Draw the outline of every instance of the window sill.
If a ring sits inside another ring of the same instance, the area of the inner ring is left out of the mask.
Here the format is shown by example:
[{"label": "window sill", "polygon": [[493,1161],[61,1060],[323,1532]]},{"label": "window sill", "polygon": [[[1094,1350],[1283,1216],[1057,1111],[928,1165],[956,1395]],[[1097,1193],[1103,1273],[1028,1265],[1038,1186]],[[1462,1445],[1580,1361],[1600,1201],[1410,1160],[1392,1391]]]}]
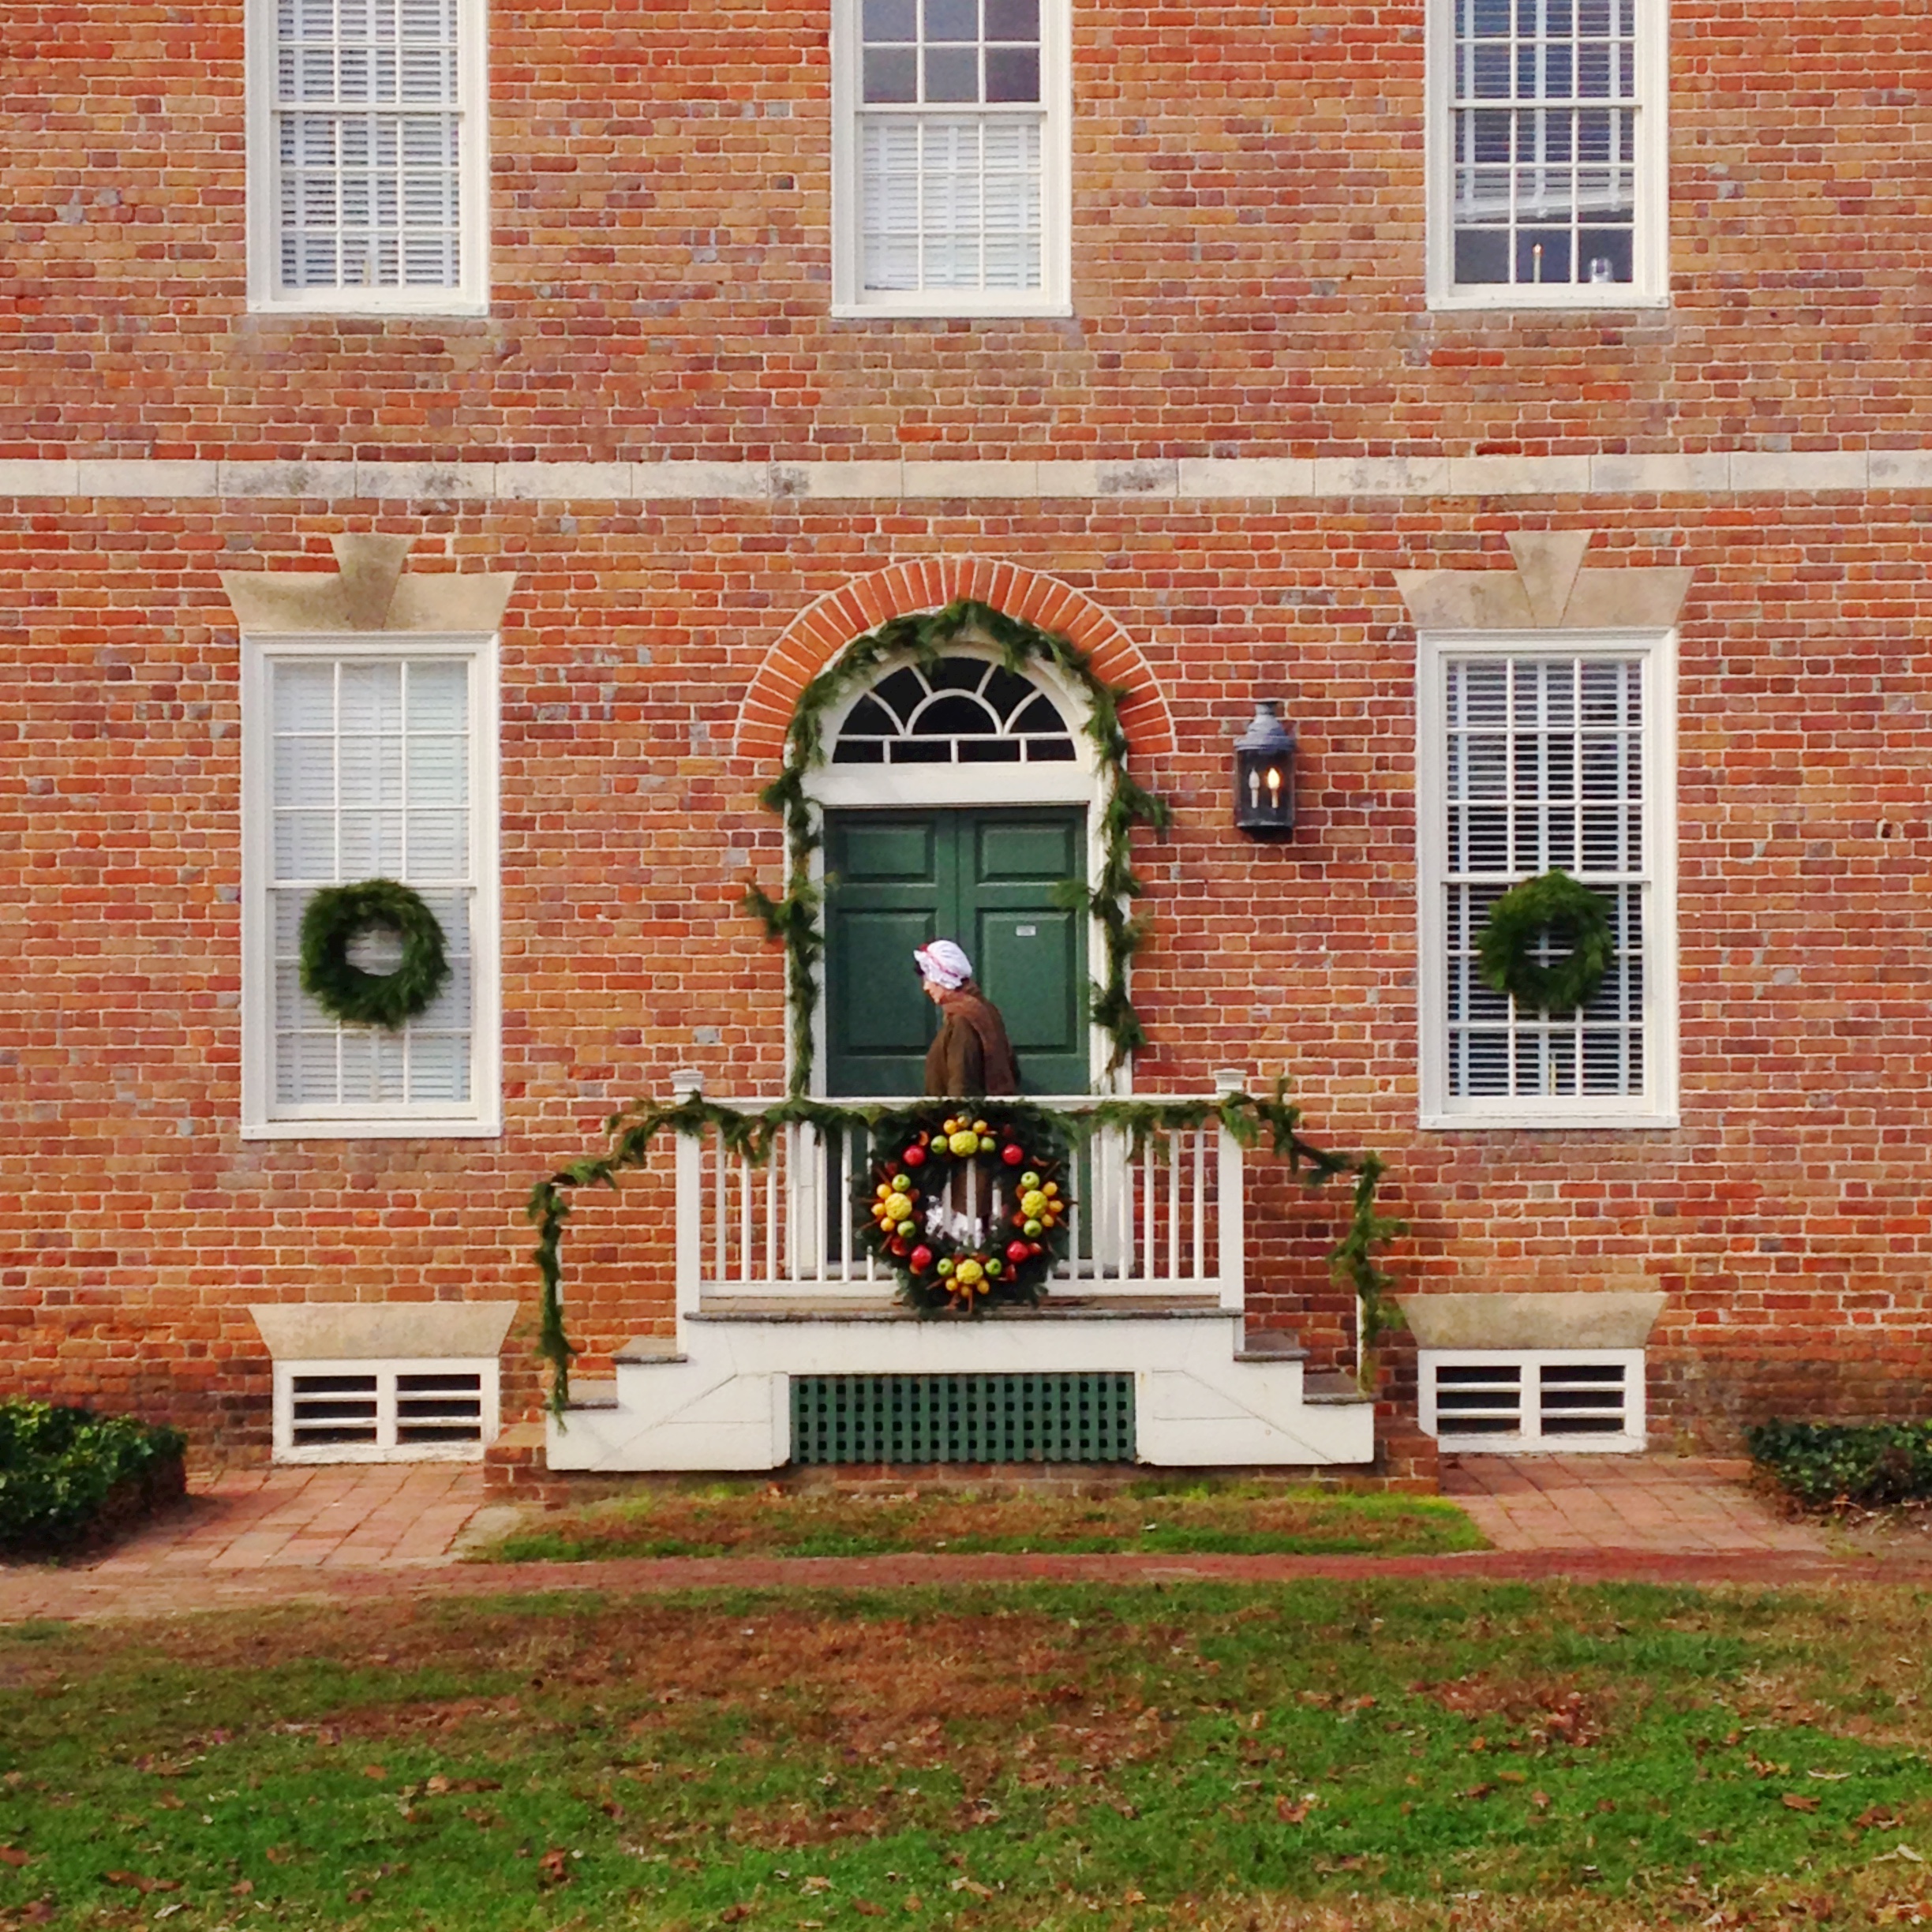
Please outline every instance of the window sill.
[{"label": "window sill", "polygon": [[314,1118],[242,1121],[239,1133],[243,1140],[296,1140],[501,1138],[504,1130],[500,1118],[402,1118],[393,1116],[355,1118],[331,1117]]},{"label": "window sill", "polygon": [[1543,1110],[1518,1108],[1492,1111],[1444,1112],[1425,1110],[1419,1115],[1418,1127],[1424,1132],[1450,1133],[1500,1130],[1561,1132],[1579,1131],[1653,1131],[1676,1129],[1681,1125],[1681,1114],[1676,1111]]},{"label": "window sill", "polygon": [[1070,303],[1064,301],[999,301],[972,305],[954,301],[942,302],[920,297],[872,302],[834,301],[829,310],[833,320],[924,320],[938,321],[1069,318],[1075,313]]},{"label": "window sill", "polygon": [[1575,312],[1593,318],[1610,312],[1638,309],[1667,310],[1672,305],[1668,292],[1642,293],[1630,285],[1615,285],[1610,292],[1601,294],[1595,285],[1566,288],[1538,288],[1534,285],[1515,285],[1491,290],[1461,290],[1432,294],[1425,303],[1429,312],[1488,313],[1528,311],[1546,316],[1553,313]]},{"label": "window sill", "polygon": [[491,313],[487,297],[466,296],[451,291],[438,291],[434,297],[388,300],[364,298],[333,300],[250,297],[248,305],[249,313],[265,317],[283,316],[306,321],[332,317],[361,320],[440,320],[485,317]]}]

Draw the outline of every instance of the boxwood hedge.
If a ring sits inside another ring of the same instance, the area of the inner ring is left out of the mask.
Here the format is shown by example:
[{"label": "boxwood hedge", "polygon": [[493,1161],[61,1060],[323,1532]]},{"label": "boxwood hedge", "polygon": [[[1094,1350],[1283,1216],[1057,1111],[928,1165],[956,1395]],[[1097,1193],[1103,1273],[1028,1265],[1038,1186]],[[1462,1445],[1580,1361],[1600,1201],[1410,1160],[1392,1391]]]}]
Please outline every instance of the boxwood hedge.
[{"label": "boxwood hedge", "polygon": [[1848,1505],[1881,1507],[1932,1496],[1932,1421],[1859,1425],[1807,1423],[1773,1420],[1747,1430],[1747,1441],[1752,1457],[1801,1503],[1812,1509]]},{"label": "boxwood hedge", "polygon": [[0,1552],[36,1552],[66,1548],[143,1513],[182,1489],[185,1437],[178,1429],[39,1401],[17,1399],[0,1403]]}]

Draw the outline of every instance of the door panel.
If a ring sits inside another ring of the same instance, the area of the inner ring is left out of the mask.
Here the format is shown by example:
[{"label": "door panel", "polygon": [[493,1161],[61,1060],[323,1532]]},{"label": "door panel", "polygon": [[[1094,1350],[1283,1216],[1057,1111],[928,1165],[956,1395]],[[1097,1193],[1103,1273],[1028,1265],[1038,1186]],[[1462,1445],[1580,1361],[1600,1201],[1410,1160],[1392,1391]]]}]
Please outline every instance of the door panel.
[{"label": "door panel", "polygon": [[982,821],[977,826],[975,874],[981,881],[990,882],[1054,882],[1077,874],[1082,870],[1076,847],[1080,826],[1076,819],[1061,825]]},{"label": "door panel", "polygon": [[934,920],[929,912],[848,912],[840,934],[844,947],[865,961],[875,963],[863,972],[841,973],[834,1032],[851,1053],[863,1057],[899,1057],[915,1050],[923,1059],[931,1012],[912,964],[912,951],[934,936]]},{"label": "door panel", "polygon": [[1077,808],[829,813],[826,815],[828,1093],[916,1095],[923,1091],[924,1053],[938,1025],[937,1011],[922,994],[911,956],[914,947],[937,935],[957,938],[973,957],[981,984],[1001,1009],[1020,1061],[1023,1088],[1029,1093],[1086,1091],[1090,1076],[1086,1014],[1085,918],[1053,903],[1058,881],[1084,874],[1084,813]]},{"label": "door panel", "polygon": [[934,844],[938,829],[930,820],[910,822],[897,820],[873,822],[856,818],[843,824],[839,875],[852,883],[930,883],[934,878]]},{"label": "door panel", "polygon": [[[983,975],[982,982],[999,1005],[1030,1090],[1082,1091],[1086,1085],[1082,1013],[1073,915],[1062,910],[1019,914],[981,908],[972,955]],[[1032,1076],[1035,1063],[1044,1056],[1056,1062],[1077,1055],[1080,1076],[1075,1087],[1051,1086]]]}]

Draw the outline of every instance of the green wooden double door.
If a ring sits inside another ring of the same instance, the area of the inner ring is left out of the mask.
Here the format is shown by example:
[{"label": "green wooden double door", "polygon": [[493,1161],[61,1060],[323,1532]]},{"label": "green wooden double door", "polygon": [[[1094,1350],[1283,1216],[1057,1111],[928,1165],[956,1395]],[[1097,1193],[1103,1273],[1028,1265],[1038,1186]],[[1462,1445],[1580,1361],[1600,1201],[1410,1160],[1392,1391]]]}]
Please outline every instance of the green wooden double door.
[{"label": "green wooden double door", "polygon": [[923,994],[912,957],[915,948],[936,937],[952,938],[968,950],[981,987],[1001,1010],[1019,1060],[1027,1093],[1085,1093],[1090,1084],[1085,915],[1054,902],[1058,884],[1086,876],[1085,815],[1082,807],[828,812],[826,823],[827,1088],[830,1095],[916,1095],[923,1092],[924,1054],[938,1028],[938,1010]]}]

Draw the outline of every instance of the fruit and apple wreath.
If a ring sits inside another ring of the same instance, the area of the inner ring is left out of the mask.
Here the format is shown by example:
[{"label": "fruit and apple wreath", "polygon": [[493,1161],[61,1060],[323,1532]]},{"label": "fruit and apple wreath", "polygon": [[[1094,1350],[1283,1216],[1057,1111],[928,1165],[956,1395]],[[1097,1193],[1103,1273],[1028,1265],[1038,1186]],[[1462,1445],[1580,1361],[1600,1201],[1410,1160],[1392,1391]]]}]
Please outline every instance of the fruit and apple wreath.
[{"label": "fruit and apple wreath", "polygon": [[860,1230],[868,1247],[900,1278],[902,1297],[916,1307],[975,1312],[987,1303],[1035,1303],[1052,1270],[1067,1254],[1071,1198],[1064,1181],[1067,1152],[1063,1141],[1031,1110],[1013,1114],[993,1101],[972,1105],[942,1101],[894,1113],[876,1124],[867,1216]]}]

